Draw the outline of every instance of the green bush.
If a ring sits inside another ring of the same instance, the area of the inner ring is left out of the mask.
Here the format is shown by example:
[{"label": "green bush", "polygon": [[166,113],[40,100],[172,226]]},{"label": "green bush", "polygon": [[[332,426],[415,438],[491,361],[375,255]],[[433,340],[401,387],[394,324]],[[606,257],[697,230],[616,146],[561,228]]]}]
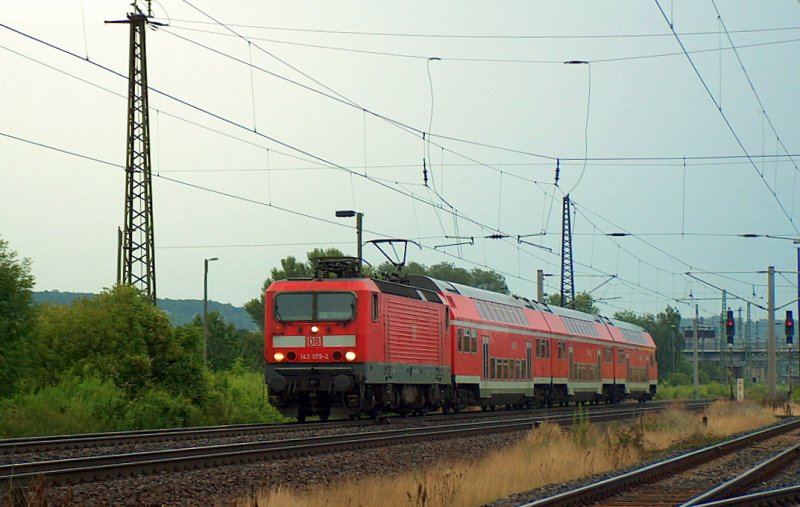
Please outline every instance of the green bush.
[{"label": "green bush", "polygon": [[128,429],[150,429],[180,427],[194,425],[194,421],[200,413],[200,409],[192,404],[191,400],[186,398],[177,398],[163,389],[151,389],[146,391],[139,397],[131,402],[125,414],[124,427]]},{"label": "green bush", "polygon": [[211,385],[209,398],[203,407],[203,412],[200,416],[198,424],[217,424],[278,422],[283,420],[282,416],[267,401],[263,376],[259,373],[251,371],[242,365],[241,360],[237,360],[231,370],[209,374]]},{"label": "green bush", "polygon": [[87,378],[80,380],[72,375],[64,378],[56,385],[43,388],[35,392],[20,394],[0,402],[0,434],[4,437],[56,434],[67,434],[108,431],[119,429],[123,426],[121,418],[125,414],[129,402],[125,400],[122,391],[115,387],[113,383],[95,378]]},{"label": "green bush", "polygon": [[673,372],[666,378],[666,382],[674,386],[679,385],[689,385],[693,382],[691,377],[685,373],[681,372]]}]

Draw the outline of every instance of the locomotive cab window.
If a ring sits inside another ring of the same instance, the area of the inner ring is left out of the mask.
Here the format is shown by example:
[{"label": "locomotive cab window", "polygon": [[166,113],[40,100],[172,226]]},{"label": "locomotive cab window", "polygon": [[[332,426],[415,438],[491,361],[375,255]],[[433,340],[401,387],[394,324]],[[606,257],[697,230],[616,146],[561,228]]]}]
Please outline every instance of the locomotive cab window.
[{"label": "locomotive cab window", "polygon": [[274,316],[276,320],[283,322],[310,321],[348,321],[353,319],[355,315],[355,295],[348,292],[293,292],[277,293],[274,302]]}]

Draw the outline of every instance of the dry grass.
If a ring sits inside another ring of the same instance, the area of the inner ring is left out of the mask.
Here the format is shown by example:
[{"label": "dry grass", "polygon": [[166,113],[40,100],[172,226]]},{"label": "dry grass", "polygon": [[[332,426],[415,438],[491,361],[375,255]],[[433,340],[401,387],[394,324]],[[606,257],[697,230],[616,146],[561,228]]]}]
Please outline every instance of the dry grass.
[{"label": "dry grass", "polygon": [[[324,490],[294,491],[284,488],[265,492],[255,499],[242,500],[241,505],[294,507],[317,506],[446,507],[453,506],[477,506],[508,495],[552,483],[565,481],[634,464],[650,454],[686,442],[704,442],[774,423],[776,414],[772,410],[756,404],[717,402],[703,414],[684,412],[679,405],[657,415],[644,417],[633,423],[594,426],[580,420],[571,431],[562,430],[556,425],[544,425],[527,435],[522,442],[473,462],[444,463],[433,469],[422,470],[391,478],[375,477]],[[707,415],[707,427],[702,422],[702,415]]]}]

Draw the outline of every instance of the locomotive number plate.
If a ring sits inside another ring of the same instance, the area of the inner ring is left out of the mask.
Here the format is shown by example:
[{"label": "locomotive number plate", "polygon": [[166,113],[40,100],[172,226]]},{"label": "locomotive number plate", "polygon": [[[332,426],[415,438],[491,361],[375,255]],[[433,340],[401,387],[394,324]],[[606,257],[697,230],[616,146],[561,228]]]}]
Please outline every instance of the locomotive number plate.
[{"label": "locomotive number plate", "polygon": [[306,339],[306,346],[309,347],[321,347],[322,345],[322,337],[320,336],[307,336]]},{"label": "locomotive number plate", "polygon": [[329,353],[300,353],[300,360],[303,361],[317,360],[320,361],[330,361]]}]

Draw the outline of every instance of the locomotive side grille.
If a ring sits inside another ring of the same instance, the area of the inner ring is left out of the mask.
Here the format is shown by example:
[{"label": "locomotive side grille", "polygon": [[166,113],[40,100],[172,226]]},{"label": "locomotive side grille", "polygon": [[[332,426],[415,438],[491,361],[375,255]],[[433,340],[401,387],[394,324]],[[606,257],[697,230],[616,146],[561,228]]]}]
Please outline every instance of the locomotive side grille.
[{"label": "locomotive side grille", "polygon": [[422,305],[410,307],[407,301],[396,301],[387,298],[386,304],[387,316],[387,360],[391,362],[406,362],[414,364],[437,364],[440,360],[440,345],[441,335],[438,309]]}]

